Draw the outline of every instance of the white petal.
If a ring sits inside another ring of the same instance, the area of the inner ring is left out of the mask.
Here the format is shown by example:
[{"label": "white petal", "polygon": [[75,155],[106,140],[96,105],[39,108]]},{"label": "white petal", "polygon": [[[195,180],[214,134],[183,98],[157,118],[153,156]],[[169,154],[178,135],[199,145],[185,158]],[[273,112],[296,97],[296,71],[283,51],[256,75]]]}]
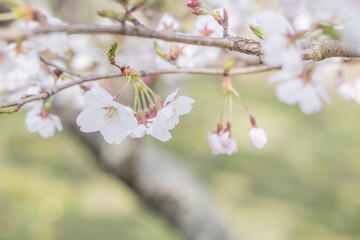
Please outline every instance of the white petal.
[{"label": "white petal", "polygon": [[58,131],[62,131],[63,129],[63,128],[60,118],[58,116],[50,114],[50,118],[52,121],[55,127]]},{"label": "white petal", "polygon": [[106,110],[102,109],[98,109],[89,107],[83,110],[79,115],[76,120],[76,123],[80,126],[80,130],[87,133],[92,132],[99,131],[104,125],[104,117],[106,114]]},{"label": "white petal", "polygon": [[287,19],[281,14],[277,12],[268,10],[264,10],[266,11],[260,11],[255,15],[257,22],[258,26],[265,32],[266,36],[274,34],[285,34],[289,33],[294,34],[295,32],[293,28]]},{"label": "white petal", "polygon": [[31,112],[28,112],[26,117],[25,120],[27,128],[29,132],[33,133],[38,131],[43,127],[44,123],[43,119],[39,116],[38,117],[37,113],[33,112],[29,111]]},{"label": "white petal", "polygon": [[146,133],[146,126],[142,124],[141,124],[130,133],[130,137],[135,138],[139,138],[143,137]]},{"label": "white petal", "polygon": [[173,102],[173,106],[176,111],[176,114],[181,115],[182,115],[186,114],[190,112],[193,106],[191,104],[195,103],[195,100],[189,97],[181,96],[180,96]]},{"label": "white petal", "polygon": [[91,90],[85,93],[84,97],[87,104],[87,105],[92,107],[99,108],[106,107],[113,102],[112,97],[107,91],[102,88],[98,87],[92,87]]},{"label": "white petal", "polygon": [[315,90],[310,84],[306,84],[301,95],[299,103],[300,110],[305,114],[312,114],[318,112],[322,109],[323,106],[321,101]]},{"label": "white petal", "polygon": [[283,52],[281,61],[280,65],[285,69],[296,70],[300,70],[302,67],[302,56],[301,51],[293,46],[286,48],[286,51]]},{"label": "white petal", "polygon": [[115,124],[111,125],[109,124],[105,126],[104,126],[100,131],[104,138],[107,143],[112,144],[119,144],[129,135],[130,131],[119,124]]},{"label": "white petal", "polygon": [[138,122],[135,116],[134,115],[133,109],[131,109],[131,108],[118,103],[113,101],[112,105],[117,109],[119,115],[118,118],[119,123],[128,129],[132,130],[136,128],[138,126]]},{"label": "white petal", "polygon": [[170,102],[174,101],[175,96],[178,94],[179,87],[178,89],[177,87],[176,91],[168,95],[168,96],[165,101],[164,106],[165,106]]},{"label": "white petal", "polygon": [[51,119],[47,118],[45,120],[44,118],[44,123],[41,129],[39,129],[39,133],[43,138],[47,138],[53,136],[55,132],[55,126],[53,122],[52,123]]},{"label": "white petal", "polygon": [[304,86],[302,81],[298,79],[296,80],[291,80],[285,81],[279,84],[276,89],[276,94],[279,100],[289,105],[293,105],[299,102],[300,97]]},{"label": "white petal", "polygon": [[155,138],[159,140],[164,142],[169,140],[172,137],[170,133],[167,129],[160,127],[154,127],[152,132],[151,135]]}]

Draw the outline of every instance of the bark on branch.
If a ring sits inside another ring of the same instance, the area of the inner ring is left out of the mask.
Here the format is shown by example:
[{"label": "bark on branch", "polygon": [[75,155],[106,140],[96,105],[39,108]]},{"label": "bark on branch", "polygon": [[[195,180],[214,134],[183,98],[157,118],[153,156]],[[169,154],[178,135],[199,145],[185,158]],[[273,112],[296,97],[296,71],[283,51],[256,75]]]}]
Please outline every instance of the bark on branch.
[{"label": "bark on branch", "polygon": [[68,34],[111,34],[129,36],[133,36],[158,39],[166,41],[197,45],[206,46],[210,46],[228,49],[234,51],[245,53],[247,54],[259,56],[260,52],[260,43],[254,40],[239,37],[221,38],[215,38],[168,32],[162,31],[156,31],[144,26],[131,26],[124,24],[126,25],[112,26],[88,25],[49,26],[47,27],[38,28],[31,30],[24,30],[20,31],[16,29],[3,30],[0,34],[0,39],[9,40],[15,40],[41,34],[56,32],[65,32]]},{"label": "bark on branch", "polygon": [[[261,44],[255,40],[232,36],[227,38],[217,38],[198,36],[187,34],[174,33],[170,32],[158,31],[142,26],[131,26],[124,24],[126,25],[113,26],[91,25],[81,25],[53,26],[43,27],[30,30],[20,30],[12,28],[0,31],[0,39],[13,41],[18,39],[25,38],[36,35],[57,32],[65,32],[69,34],[108,34],[158,39],[166,41],[205,46],[208,46],[222,48],[251,55],[259,56],[261,53]],[[305,49],[304,59],[317,61],[332,57],[360,57],[360,48],[355,45],[347,45],[338,41],[329,40],[312,43],[309,47]]]}]

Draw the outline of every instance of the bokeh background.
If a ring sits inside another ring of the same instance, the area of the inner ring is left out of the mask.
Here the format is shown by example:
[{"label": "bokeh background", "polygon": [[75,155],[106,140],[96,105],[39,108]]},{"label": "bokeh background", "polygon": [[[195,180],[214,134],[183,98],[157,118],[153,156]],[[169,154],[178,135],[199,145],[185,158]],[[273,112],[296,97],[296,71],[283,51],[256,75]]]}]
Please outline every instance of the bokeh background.
[{"label": "bokeh background", "polygon": [[[248,141],[247,133],[250,123],[239,100],[234,101],[233,131],[240,150],[232,156],[212,156],[205,135],[215,129],[222,101],[221,77],[207,76],[193,76],[184,81],[176,81],[183,94],[197,100],[191,113],[182,117],[179,125],[171,132],[173,137],[169,142],[162,143],[148,136],[142,141],[153,149],[163,151],[176,158],[179,164],[204,185],[210,200],[230,229],[246,239],[285,240],[289,239],[302,240],[316,239],[345,240],[360,239],[360,134],[359,130],[360,108],[355,102],[344,101],[334,92],[330,92],[333,101],[331,105],[326,105],[322,112],[309,116],[303,115],[297,107],[290,107],[278,101],[274,92],[275,86],[266,82],[272,72],[233,77],[234,86],[239,90],[258,122],[267,131],[269,143],[262,151],[253,150]],[[42,139],[39,135],[27,132],[24,122],[25,110],[15,114],[0,116],[0,239],[12,239],[16,240],[31,239],[37,240],[64,239],[179,240],[183,239],[168,221],[138,198],[130,188],[114,177],[108,174],[97,164],[96,157],[84,143],[74,136],[72,129],[67,128],[50,139]],[[54,1],[31,1],[52,9],[54,15],[70,22],[89,22],[94,20],[94,11],[115,6],[111,1]],[[187,22],[187,10],[181,1],[150,1],[152,6],[157,6],[159,12],[164,11],[178,16]],[[359,68],[355,63],[346,67],[345,78],[354,78]],[[156,82],[155,86],[164,97],[169,92],[165,82]],[[273,2],[254,1],[252,9],[272,6]]]}]

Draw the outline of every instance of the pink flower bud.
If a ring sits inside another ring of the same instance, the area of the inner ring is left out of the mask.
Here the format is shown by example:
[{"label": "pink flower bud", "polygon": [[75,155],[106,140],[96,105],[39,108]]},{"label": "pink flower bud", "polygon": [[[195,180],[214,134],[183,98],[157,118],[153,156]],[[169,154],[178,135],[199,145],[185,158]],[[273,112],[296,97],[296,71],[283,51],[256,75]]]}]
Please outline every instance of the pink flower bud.
[{"label": "pink flower bud", "polygon": [[260,149],[264,147],[266,145],[267,141],[267,136],[264,130],[264,129],[261,128],[256,126],[252,126],[254,127],[251,127],[248,133],[250,142],[252,146],[256,149]]},{"label": "pink flower bud", "polygon": [[202,3],[197,0],[188,0],[188,1],[185,5],[189,8],[192,13],[196,15],[200,15],[204,13],[203,12],[200,8],[200,7]]},{"label": "pink flower bud", "polygon": [[216,155],[223,154],[231,155],[232,154],[238,150],[237,145],[232,136],[231,135],[230,131],[226,129],[227,130],[222,130],[209,133],[208,134],[207,136],[209,145],[212,151],[212,154]]}]

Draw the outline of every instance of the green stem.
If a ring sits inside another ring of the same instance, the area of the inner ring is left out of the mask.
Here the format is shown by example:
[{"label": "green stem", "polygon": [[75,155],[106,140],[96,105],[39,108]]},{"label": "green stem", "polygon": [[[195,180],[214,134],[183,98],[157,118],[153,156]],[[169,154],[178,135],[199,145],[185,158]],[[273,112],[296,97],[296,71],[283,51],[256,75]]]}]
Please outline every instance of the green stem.
[{"label": "green stem", "polygon": [[144,111],[148,110],[149,111],[146,101],[144,93],[144,91],[139,92],[141,93],[141,97]]},{"label": "green stem", "polygon": [[228,96],[225,96],[223,104],[221,109],[219,122],[222,122],[223,120],[224,111],[226,104]]},{"label": "green stem", "polygon": [[232,115],[232,111],[233,99],[231,95],[229,98],[229,105],[228,118],[228,122],[231,122]]},{"label": "green stem", "polygon": [[131,80],[131,78],[129,78],[125,85],[124,85],[118,93],[113,99],[114,101],[119,102],[119,99],[123,93],[124,93],[128,86]]}]

